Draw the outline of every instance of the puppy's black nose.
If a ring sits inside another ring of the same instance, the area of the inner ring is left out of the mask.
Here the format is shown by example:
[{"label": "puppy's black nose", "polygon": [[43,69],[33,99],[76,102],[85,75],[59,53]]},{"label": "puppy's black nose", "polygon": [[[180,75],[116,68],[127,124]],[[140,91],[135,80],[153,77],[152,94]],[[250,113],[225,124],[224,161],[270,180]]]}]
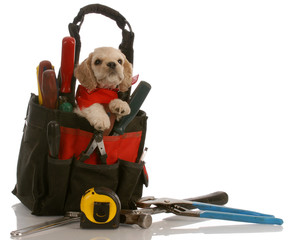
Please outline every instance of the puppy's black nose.
[{"label": "puppy's black nose", "polygon": [[110,62],[106,64],[108,65],[107,66],[111,68],[111,69],[115,69],[116,65],[116,63],[114,62]]}]

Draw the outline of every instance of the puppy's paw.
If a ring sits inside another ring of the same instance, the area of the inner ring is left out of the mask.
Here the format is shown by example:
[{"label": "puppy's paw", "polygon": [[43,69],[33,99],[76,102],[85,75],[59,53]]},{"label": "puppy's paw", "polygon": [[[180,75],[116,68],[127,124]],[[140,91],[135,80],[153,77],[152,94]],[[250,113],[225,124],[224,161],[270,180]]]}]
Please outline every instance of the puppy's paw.
[{"label": "puppy's paw", "polygon": [[129,106],[128,103],[119,99],[113,99],[109,104],[109,108],[112,113],[116,114],[118,120],[123,116],[130,114],[130,110],[131,111]]},{"label": "puppy's paw", "polygon": [[103,131],[110,128],[111,125],[109,116],[107,114],[104,109],[104,107],[100,104],[94,104],[90,106],[90,107],[82,109],[81,111],[79,110],[75,112],[86,118],[89,122],[95,129]]},{"label": "puppy's paw", "polygon": [[93,125],[93,126],[96,130],[103,131],[110,128],[111,124],[110,125],[110,120],[107,114],[103,114],[105,115],[102,115],[98,118],[94,119],[93,118],[91,122],[90,120],[91,125]]}]

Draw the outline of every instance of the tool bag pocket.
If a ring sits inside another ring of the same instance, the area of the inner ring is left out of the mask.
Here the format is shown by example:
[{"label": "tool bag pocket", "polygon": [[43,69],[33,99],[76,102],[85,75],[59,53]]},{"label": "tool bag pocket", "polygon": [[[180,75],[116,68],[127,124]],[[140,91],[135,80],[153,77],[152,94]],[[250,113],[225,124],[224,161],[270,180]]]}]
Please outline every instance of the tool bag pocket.
[{"label": "tool bag pocket", "polygon": [[65,209],[67,211],[80,211],[80,201],[81,197],[87,189],[94,187],[107,187],[115,192],[117,190],[118,182],[118,163],[110,165],[97,165],[87,164],[76,160],[73,164],[71,175],[70,183],[68,189],[68,194]]},{"label": "tool bag pocket", "polygon": [[48,155],[47,170],[47,185],[48,189],[43,201],[42,202],[43,215],[58,215],[64,211],[64,206],[67,194],[70,177],[71,167],[74,158],[71,158],[66,160],[62,160],[54,158]]},{"label": "tool bag pocket", "polygon": [[[17,181],[13,193],[19,198],[21,202],[31,210],[33,215],[62,215],[67,211],[80,211],[80,200],[84,192],[91,187],[107,187],[118,193],[121,200],[123,208],[134,208],[133,201],[141,197],[143,188],[145,183],[144,162],[139,161],[142,153],[145,141],[147,118],[145,112],[141,111],[138,114],[127,127],[124,135],[115,137],[111,136],[106,136],[106,150],[109,155],[106,165],[102,165],[95,162],[80,162],[78,159],[79,154],[86,146],[91,137],[94,130],[89,124],[87,120],[73,113],[62,112],[58,110],[48,109],[38,104],[38,97],[32,94],[29,102],[24,130],[20,148],[17,170]],[[50,157],[47,138],[47,126],[49,122],[54,120],[60,124],[61,132],[66,131],[68,134],[60,135],[69,138],[69,130],[77,133],[75,137],[71,136],[72,143],[68,143],[67,139],[61,140],[59,158]],[[128,145],[136,145],[133,149],[134,154],[130,154],[126,151],[120,151]],[[79,148],[75,147],[80,142],[81,136],[85,138],[84,145]],[[97,158],[94,154],[93,159]],[[72,146],[72,150],[68,149]]]}]

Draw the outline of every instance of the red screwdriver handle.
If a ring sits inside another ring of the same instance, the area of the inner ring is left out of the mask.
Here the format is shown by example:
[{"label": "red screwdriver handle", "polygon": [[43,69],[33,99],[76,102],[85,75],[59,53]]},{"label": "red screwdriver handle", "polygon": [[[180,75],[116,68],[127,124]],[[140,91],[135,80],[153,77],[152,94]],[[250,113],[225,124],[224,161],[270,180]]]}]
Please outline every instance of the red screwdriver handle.
[{"label": "red screwdriver handle", "polygon": [[64,93],[70,93],[71,91],[71,82],[73,74],[74,67],[75,53],[75,39],[72,37],[64,37],[62,41],[62,47],[61,66],[60,72],[61,76],[61,92]]},{"label": "red screwdriver handle", "polygon": [[45,106],[47,108],[54,109],[57,107],[57,103],[58,91],[56,78],[54,70],[45,70],[43,73],[43,79],[41,89],[42,94],[43,98],[43,106]]}]

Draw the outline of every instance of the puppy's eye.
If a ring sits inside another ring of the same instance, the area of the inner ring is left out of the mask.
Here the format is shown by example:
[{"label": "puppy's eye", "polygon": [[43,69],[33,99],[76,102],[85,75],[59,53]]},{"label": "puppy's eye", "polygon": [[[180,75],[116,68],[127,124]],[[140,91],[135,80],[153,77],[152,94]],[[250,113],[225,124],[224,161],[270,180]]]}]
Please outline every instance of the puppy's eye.
[{"label": "puppy's eye", "polygon": [[122,64],[122,60],[120,59],[119,58],[118,62],[121,66]]},{"label": "puppy's eye", "polygon": [[99,65],[103,62],[99,59],[98,59],[97,60],[96,59],[94,63],[95,65]]}]

